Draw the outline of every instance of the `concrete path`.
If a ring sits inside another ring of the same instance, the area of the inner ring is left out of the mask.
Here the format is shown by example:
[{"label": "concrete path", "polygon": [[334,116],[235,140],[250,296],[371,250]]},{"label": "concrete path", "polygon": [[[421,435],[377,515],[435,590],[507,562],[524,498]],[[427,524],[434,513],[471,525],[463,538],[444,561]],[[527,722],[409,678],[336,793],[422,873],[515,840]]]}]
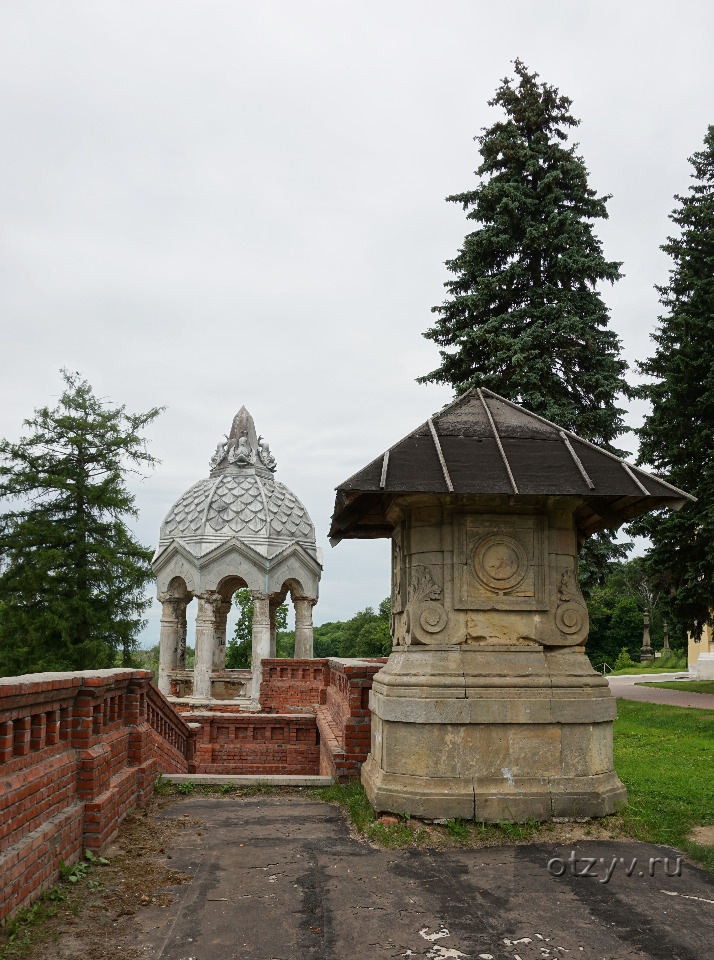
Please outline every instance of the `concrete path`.
[{"label": "concrete path", "polygon": [[[610,688],[616,698],[682,707],[689,707],[714,710],[714,694],[704,694],[687,691],[686,681],[681,681],[682,687],[681,691],[650,686],[649,683],[654,682],[651,675],[636,675],[632,676],[608,677]],[[681,674],[666,674],[655,679],[658,681],[673,680]],[[637,685],[647,683],[648,685]]]},{"label": "concrete path", "polygon": [[[538,845],[450,851],[376,849],[352,837],[338,808],[295,795],[272,797],[190,797],[166,809],[160,816],[186,821],[167,853],[166,866],[193,876],[193,882],[172,888],[176,900],[167,907],[151,906],[137,914],[122,947],[150,960],[382,960],[388,958],[439,960],[636,960],[703,960],[714,943],[714,877],[684,862],[680,876],[665,876],[662,858],[669,857],[669,873],[676,873],[676,851],[633,842],[581,841],[577,847]],[[571,875],[570,854],[578,859],[577,873],[585,869],[584,857],[592,858],[592,876]],[[649,857],[659,858],[650,876]]]}]

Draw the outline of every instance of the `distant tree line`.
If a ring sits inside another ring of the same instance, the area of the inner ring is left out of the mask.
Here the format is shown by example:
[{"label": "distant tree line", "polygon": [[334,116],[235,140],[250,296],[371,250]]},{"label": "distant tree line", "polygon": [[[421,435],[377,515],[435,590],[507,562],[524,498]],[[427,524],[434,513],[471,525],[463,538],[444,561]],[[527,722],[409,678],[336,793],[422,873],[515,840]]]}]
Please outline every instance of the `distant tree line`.
[{"label": "distant tree line", "polygon": [[670,648],[674,653],[685,649],[686,633],[681,623],[672,619],[665,606],[665,597],[649,572],[646,561],[642,556],[623,563],[615,563],[603,583],[593,587],[587,602],[590,620],[590,631],[586,646],[586,652],[593,666],[600,670],[604,662],[612,667],[624,648],[634,662],[639,662],[643,636],[645,610],[649,612],[651,645],[654,651],[662,652],[665,623],[668,631]]},{"label": "distant tree line", "polygon": [[[373,607],[368,606],[348,620],[325,623],[314,628],[314,654],[315,658],[332,657],[381,657],[390,655],[392,644],[389,627],[391,610],[391,601],[387,598],[379,604],[376,613]],[[239,616],[233,636],[228,642],[226,664],[229,669],[250,669],[251,652],[250,631],[252,627],[252,601],[248,590],[239,590],[235,599],[239,609]],[[277,631],[276,640],[277,656],[284,658],[294,657],[295,631],[284,629],[287,622],[287,605],[282,605],[278,610],[278,625],[284,627]],[[148,649],[135,651],[133,661],[138,666],[158,672],[159,658],[159,643]],[[186,669],[192,669],[194,661],[194,647],[186,646]]]},{"label": "distant tree line", "polygon": [[[391,605],[388,597],[380,603],[377,612],[370,606],[357,613],[349,620],[331,622],[314,627],[314,657],[359,657],[388,656],[391,651],[390,621]],[[233,636],[228,642],[226,664],[229,669],[250,668],[253,605],[249,590],[238,590],[235,596],[239,611],[238,619]],[[286,603],[277,609],[276,656],[281,657],[294,657],[295,631],[286,629],[288,608]]]}]

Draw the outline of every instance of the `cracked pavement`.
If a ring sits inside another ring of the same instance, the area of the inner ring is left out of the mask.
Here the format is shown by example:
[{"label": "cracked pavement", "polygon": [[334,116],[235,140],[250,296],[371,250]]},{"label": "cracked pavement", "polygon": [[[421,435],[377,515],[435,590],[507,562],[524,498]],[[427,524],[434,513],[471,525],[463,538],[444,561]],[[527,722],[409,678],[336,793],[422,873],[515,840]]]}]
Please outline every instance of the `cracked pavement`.
[{"label": "cracked pavement", "polygon": [[[630,841],[580,841],[574,846],[537,844],[473,849],[378,849],[352,835],[339,808],[295,794],[239,798],[194,795],[169,807],[159,816],[204,821],[197,830],[179,830],[166,852],[166,865],[194,877],[193,882],[172,889],[173,904],[150,907],[132,920],[123,945],[152,960],[339,960],[397,958],[436,960],[616,960],[648,958],[699,960],[714,956],[714,877],[684,861],[679,876],[664,876],[664,869],[676,874],[676,850]],[[649,857],[660,857],[650,876]]]}]

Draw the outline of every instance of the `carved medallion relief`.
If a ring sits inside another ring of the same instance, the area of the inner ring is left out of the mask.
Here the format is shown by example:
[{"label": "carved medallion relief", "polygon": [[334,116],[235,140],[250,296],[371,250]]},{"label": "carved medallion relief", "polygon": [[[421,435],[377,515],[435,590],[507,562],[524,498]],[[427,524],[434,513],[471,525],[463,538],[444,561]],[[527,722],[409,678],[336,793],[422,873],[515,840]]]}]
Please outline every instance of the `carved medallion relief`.
[{"label": "carved medallion relief", "polygon": [[545,520],[540,517],[518,517],[478,515],[457,518],[455,522],[455,554],[454,558],[455,604],[456,609],[487,610],[533,610],[546,609]]},{"label": "carved medallion relief", "polygon": [[529,560],[528,555],[522,544],[513,537],[500,534],[486,537],[479,541],[473,551],[473,565],[476,576],[483,585],[492,590],[502,594],[521,585],[529,572]]}]

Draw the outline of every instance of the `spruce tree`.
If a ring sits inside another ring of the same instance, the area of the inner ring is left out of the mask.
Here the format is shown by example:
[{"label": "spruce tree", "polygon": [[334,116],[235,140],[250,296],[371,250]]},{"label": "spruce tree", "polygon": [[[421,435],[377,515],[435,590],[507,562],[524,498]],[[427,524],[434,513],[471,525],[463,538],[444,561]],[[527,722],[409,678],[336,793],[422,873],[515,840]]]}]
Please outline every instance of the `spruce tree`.
[{"label": "spruce tree", "polygon": [[638,394],[653,405],[640,430],[640,462],[664,473],[669,481],[699,498],[696,503],[688,503],[681,511],[644,517],[632,526],[633,532],[649,536],[653,544],[646,561],[650,572],[666,590],[670,612],[682,631],[689,630],[699,637],[703,623],[712,621],[714,609],[714,126],[709,126],[702,149],[691,157],[693,183],[685,196],[675,195],[677,205],[669,217],[680,230],[661,247],[673,260],[668,284],[657,288],[665,311],[652,338],[657,346],[652,357],[639,364],[639,372],[653,379],[636,389]]},{"label": "spruce tree", "polygon": [[0,497],[7,508],[0,516],[0,673],[9,675],[48,670],[96,669],[114,666],[120,651],[124,663],[129,663],[148,602],[143,589],[151,577],[151,551],[137,542],[125,521],[137,515],[134,497],[126,487],[127,474],[155,462],[139,433],[160,413],[158,408],[136,416],[99,400],[81,376],[63,371],[64,388],[56,407],[37,409],[33,418],[25,421],[25,435],[16,443],[0,440]]},{"label": "spruce tree", "polygon": [[[620,277],[620,263],[606,260],[593,228],[594,221],[607,218],[607,196],[599,196],[588,184],[588,172],[575,144],[567,145],[568,131],[580,123],[570,112],[572,101],[515,60],[516,81],[505,78],[489,105],[501,108],[506,115],[476,137],[482,161],[476,173],[480,180],[474,189],[447,197],[447,201],[460,204],[477,229],[467,235],[456,257],[445,264],[454,277],[444,284],[450,296],[444,303],[431,309],[439,318],[423,335],[440,346],[441,365],[418,381],[451,384],[459,395],[473,386],[484,386],[616,453],[612,443],[625,429],[617,395],[629,396],[619,338],[608,327],[609,311],[596,287],[603,282],[615,283]],[[607,533],[592,539],[580,568],[584,588],[602,577],[611,559],[621,553]]]}]

